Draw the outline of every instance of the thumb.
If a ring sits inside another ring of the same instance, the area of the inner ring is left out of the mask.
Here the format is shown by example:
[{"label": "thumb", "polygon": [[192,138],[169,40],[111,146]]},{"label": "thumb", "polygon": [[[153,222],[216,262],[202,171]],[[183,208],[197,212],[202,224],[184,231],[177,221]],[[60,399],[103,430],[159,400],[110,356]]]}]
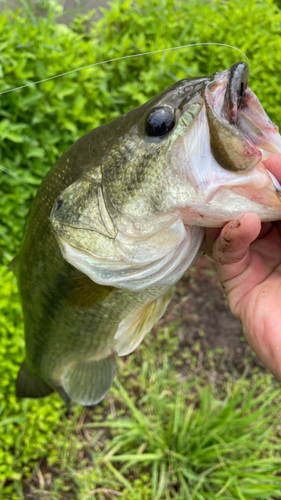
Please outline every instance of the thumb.
[{"label": "thumb", "polygon": [[259,235],[261,228],[261,222],[259,216],[251,212],[240,215],[232,221],[226,224],[214,244],[213,249],[213,258],[215,262],[220,280],[223,284],[230,280],[239,276],[243,273],[248,266],[250,261],[250,256],[249,249],[250,245]]}]

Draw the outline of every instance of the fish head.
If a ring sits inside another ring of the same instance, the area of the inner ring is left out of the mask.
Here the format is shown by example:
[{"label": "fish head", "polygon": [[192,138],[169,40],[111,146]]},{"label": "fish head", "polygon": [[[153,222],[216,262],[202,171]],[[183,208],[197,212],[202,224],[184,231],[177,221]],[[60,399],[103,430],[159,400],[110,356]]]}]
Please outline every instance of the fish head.
[{"label": "fish head", "polygon": [[[246,63],[238,63],[223,72],[214,74],[203,83],[201,94],[202,104],[187,132],[174,142],[171,148],[171,169],[176,173],[179,189],[178,199],[185,198],[184,193],[187,189],[191,202],[183,209],[182,216],[185,223],[208,227],[221,227],[228,221],[246,211],[256,212],[263,221],[280,219],[281,187],[278,181],[263,163],[272,154],[281,154],[281,139],[278,130],[267,115],[254,92],[248,86],[249,69]],[[183,105],[183,112],[179,121],[186,121],[193,106],[192,99],[188,105]]]},{"label": "fish head", "polygon": [[241,61],[225,71],[206,77],[181,80],[135,112],[126,116],[129,121],[132,117],[136,121],[113,148],[110,155],[114,157],[114,167],[105,161],[104,176],[104,187],[110,201],[120,214],[127,214],[129,220],[145,217],[152,213],[169,213],[179,209],[184,223],[206,227],[221,227],[228,221],[246,211],[256,212],[263,221],[281,219],[281,186],[272,173],[265,168],[264,161],[272,154],[281,154],[281,139],[278,130],[267,115],[254,92],[248,86],[249,67]]},{"label": "fish head", "polygon": [[[98,283],[123,287],[124,282],[131,280],[129,287],[138,288],[133,282],[141,283],[142,288],[157,283],[171,283],[178,280],[197,253],[203,237],[203,227],[221,227],[228,221],[246,211],[256,212],[263,221],[281,219],[281,185],[263,163],[271,154],[281,154],[281,138],[276,127],[270,120],[256,96],[248,86],[249,67],[242,61],[226,70],[209,76],[181,80],[144,105],[93,131],[77,144],[75,158],[79,158],[79,148],[87,148],[89,153],[80,177],[62,192],[51,213],[51,223],[56,234],[64,257]],[[96,271],[85,271],[90,267]]]},{"label": "fish head", "polygon": [[103,145],[84,176],[84,186],[92,184],[92,176],[96,177],[97,167],[101,170],[103,195],[115,218],[127,217],[127,222],[156,214],[181,210],[185,223],[203,226],[220,227],[227,221],[245,211],[255,212],[264,220],[280,219],[281,210],[280,184],[264,164],[270,153],[281,154],[281,138],[277,128],[268,117],[254,92],[248,86],[249,67],[241,61],[225,71],[206,77],[188,79],[177,82],[149,102],[101,128],[102,136],[92,138]]}]

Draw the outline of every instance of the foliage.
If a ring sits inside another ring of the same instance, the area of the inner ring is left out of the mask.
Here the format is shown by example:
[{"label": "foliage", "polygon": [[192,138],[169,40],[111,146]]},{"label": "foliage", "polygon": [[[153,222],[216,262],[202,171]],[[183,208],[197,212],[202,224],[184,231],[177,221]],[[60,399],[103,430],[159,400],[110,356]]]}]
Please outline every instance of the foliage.
[{"label": "foliage", "polygon": [[0,401],[0,484],[7,479],[16,480],[20,479],[24,473],[30,471],[40,456],[45,456],[46,452],[51,456],[53,448],[53,433],[57,430],[57,438],[63,438],[64,434],[57,429],[61,418],[65,416],[65,410],[59,397],[46,398],[44,405],[39,401],[26,400],[21,403],[15,396],[14,386],[19,364],[22,360],[24,351],[22,316],[15,279],[11,272],[4,274],[4,266],[1,266],[0,327],[1,342],[0,349],[0,378],[1,382]]},{"label": "foliage", "polygon": [[[172,0],[128,0],[114,2],[101,20],[86,31],[85,24],[87,17],[75,19],[71,27],[53,21],[61,13],[54,2],[45,2],[44,6],[49,5],[46,18],[36,17],[26,1],[26,10],[0,13],[0,92],[66,72],[79,67],[120,56],[193,43],[216,41],[236,46],[247,53],[252,67],[251,84],[274,121],[279,122],[279,109],[276,105],[281,97],[281,78],[279,70],[281,55],[281,14],[271,0],[243,2],[239,0],[205,2],[201,0],[180,1]],[[38,186],[48,170],[56,160],[76,139],[91,129],[141,104],[180,78],[208,74],[222,69],[241,59],[242,55],[228,48],[209,46],[201,46],[118,61],[82,70],[60,78],[0,95],[0,221],[0,247],[5,265],[18,251],[27,213]],[[42,401],[17,401],[14,391],[14,383],[19,364],[24,356],[23,329],[16,284],[11,272],[3,265],[1,269],[0,314],[1,345],[0,350],[0,481],[5,487],[5,498],[19,498],[19,481],[23,475],[29,476],[38,461],[47,455],[50,463],[63,465],[67,470],[65,457],[79,450],[79,439],[71,434],[75,427],[81,408],[75,406],[73,421],[65,420],[63,405],[57,396],[51,396]],[[140,474],[143,491],[150,491],[149,466],[153,471],[153,488],[159,489],[165,470],[148,461]],[[123,478],[110,467],[102,472],[106,487],[114,482],[120,490]],[[143,377],[139,382],[126,380],[133,394],[137,390],[145,390],[148,381]],[[233,498],[263,498],[258,488],[250,496],[237,493]],[[141,350],[144,366],[150,363],[151,351]],[[150,403],[158,412],[159,406],[149,393],[145,413]],[[87,474],[97,473],[80,469],[80,479],[75,478],[76,484]],[[163,380],[168,389],[174,384],[172,375]],[[128,364],[130,373],[135,373],[134,356]],[[126,406],[121,401],[118,416],[126,413]],[[174,412],[176,398],[169,401],[169,411]],[[55,488],[67,487],[58,477]],[[271,449],[266,447],[264,460],[269,460]],[[121,389],[113,394],[117,398],[126,395]],[[136,413],[131,405],[132,416],[130,421],[132,426]],[[156,453],[156,442],[151,444],[151,453]],[[274,456],[271,462],[272,472],[276,469]],[[139,437],[136,433],[134,445],[136,451]],[[125,443],[120,452],[127,453]],[[212,418],[218,419],[216,409]],[[229,408],[229,399],[223,408]]]},{"label": "foliage", "polygon": [[[62,491],[68,494],[67,498],[75,498],[85,500],[107,498],[105,493],[111,491],[118,493],[126,500],[162,500],[166,499],[197,500],[217,498],[221,500],[251,499],[260,500],[273,500],[281,495],[280,460],[280,447],[276,433],[280,419],[281,402],[279,390],[272,387],[272,378],[268,375],[256,377],[252,380],[228,381],[223,392],[209,385],[204,386],[202,378],[191,374],[185,381],[171,369],[171,359],[165,354],[155,363],[152,354],[155,345],[150,345],[147,366],[138,369],[139,381],[134,383],[126,381],[127,391],[117,378],[107,400],[93,411],[90,422],[85,421],[91,413],[87,409],[80,420],[74,419],[69,443],[58,442],[55,462],[49,461],[57,467],[52,489],[54,499],[59,499]],[[41,497],[46,487],[44,478],[39,487],[31,490],[30,499]],[[134,354],[126,363],[127,373],[134,367]]]},{"label": "foliage", "polygon": [[[104,17],[86,33],[83,28],[83,20],[78,18],[70,28],[62,24],[54,24],[55,11],[51,9],[47,19],[35,17],[29,10],[22,16],[19,10],[12,14],[2,13],[0,19],[1,80],[0,92],[94,63],[120,56],[157,50],[186,44],[215,41],[235,46],[247,53],[251,64],[251,85],[258,93],[273,121],[280,122],[277,105],[281,98],[281,79],[279,69],[281,58],[281,14],[271,0],[243,2],[239,0],[204,2],[195,0],[176,2],[172,0],[138,0],[132,4],[130,0],[113,3],[109,12],[104,11]],[[15,254],[18,249],[26,214],[43,176],[61,154],[80,136],[91,129],[141,104],[180,78],[208,74],[225,68],[243,57],[239,52],[225,47],[201,46],[118,61],[84,70],[0,96],[1,191],[0,208],[2,223],[0,231],[0,243],[7,258]]]},{"label": "foliage", "polygon": [[[196,379],[184,381],[175,391],[167,390],[168,371],[171,367],[167,366],[160,371],[154,373],[147,382],[147,392],[137,405],[117,379],[116,385],[131,413],[129,417],[103,423],[86,424],[85,428],[110,428],[113,433],[113,438],[109,440],[101,461],[114,471],[112,464],[119,464],[120,478],[121,482],[129,471],[139,473],[151,470],[151,498],[158,500],[162,498],[179,498],[191,500],[218,498],[226,500],[245,497],[249,499],[269,499],[281,494],[281,477],[276,475],[280,469],[279,445],[273,437],[272,431],[275,426],[271,424],[280,411],[281,405],[272,406],[272,402],[279,393],[278,389],[274,392],[271,387],[259,394],[260,382],[251,389],[243,380],[228,386],[228,392],[224,399],[218,398],[212,387],[201,388]],[[141,499],[137,492],[131,491],[131,498]]]}]

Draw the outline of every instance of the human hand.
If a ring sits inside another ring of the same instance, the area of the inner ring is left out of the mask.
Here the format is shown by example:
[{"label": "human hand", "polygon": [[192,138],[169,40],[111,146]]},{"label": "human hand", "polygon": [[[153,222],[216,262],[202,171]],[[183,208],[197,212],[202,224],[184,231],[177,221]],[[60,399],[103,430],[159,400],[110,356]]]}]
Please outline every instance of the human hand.
[{"label": "human hand", "polygon": [[[253,213],[245,213],[224,226],[213,246],[213,256],[217,269],[220,281],[224,289],[232,313],[240,320],[245,335],[249,343],[267,368],[281,381],[281,222],[261,224],[259,217]],[[281,156],[274,156],[267,160],[268,166],[280,182],[281,178]],[[209,242],[217,236],[218,231],[212,230],[206,235]]]}]

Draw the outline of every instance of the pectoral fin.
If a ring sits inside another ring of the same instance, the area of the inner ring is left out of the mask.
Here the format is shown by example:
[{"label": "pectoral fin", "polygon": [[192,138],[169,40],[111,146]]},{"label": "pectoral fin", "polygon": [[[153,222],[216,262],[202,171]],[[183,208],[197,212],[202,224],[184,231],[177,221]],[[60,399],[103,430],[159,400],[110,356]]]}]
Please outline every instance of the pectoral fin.
[{"label": "pectoral fin", "polygon": [[23,363],[19,371],[18,376],[16,383],[16,393],[17,397],[22,398],[39,398],[44,397],[50,394],[54,391],[51,387],[42,380],[29,372],[24,363]]},{"label": "pectoral fin", "polygon": [[113,382],[116,366],[114,354],[108,357],[98,360],[86,361],[78,363],[69,369],[63,377],[62,384],[67,395],[74,401],[85,406],[98,404],[106,396]]},{"label": "pectoral fin", "polygon": [[173,286],[164,296],[159,297],[155,300],[141,309],[128,315],[125,319],[120,322],[119,326],[114,338],[115,342],[114,347],[119,356],[127,355],[134,351],[142,341],[146,333],[150,331],[154,325],[163,314],[171,300],[174,292]]}]

